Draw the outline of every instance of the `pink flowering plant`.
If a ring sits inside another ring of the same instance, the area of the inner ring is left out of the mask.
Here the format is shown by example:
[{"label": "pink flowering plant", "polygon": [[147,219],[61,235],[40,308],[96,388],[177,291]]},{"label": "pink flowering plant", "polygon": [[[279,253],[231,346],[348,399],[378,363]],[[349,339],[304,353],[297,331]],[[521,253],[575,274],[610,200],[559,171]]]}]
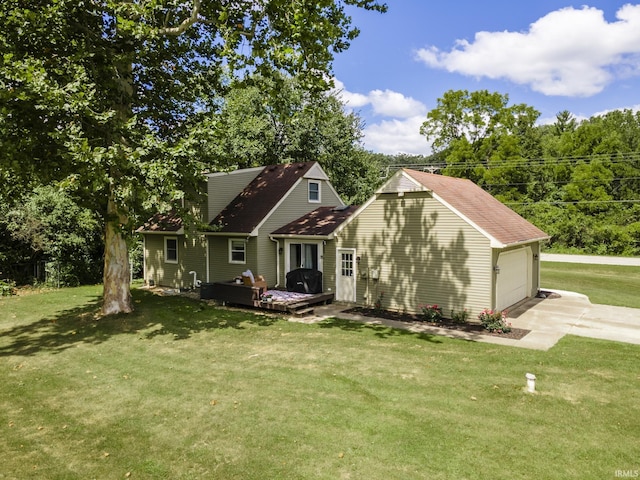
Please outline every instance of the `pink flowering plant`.
[{"label": "pink flowering plant", "polygon": [[506,320],[507,316],[507,311],[502,311],[489,309],[485,309],[478,315],[478,319],[485,329],[490,332],[499,333],[507,333],[511,331],[511,323]]},{"label": "pink flowering plant", "polygon": [[431,305],[432,304],[426,304],[424,305],[420,305],[419,308],[421,310],[422,316],[423,321],[433,323],[437,323],[442,321],[442,308],[435,304]]}]

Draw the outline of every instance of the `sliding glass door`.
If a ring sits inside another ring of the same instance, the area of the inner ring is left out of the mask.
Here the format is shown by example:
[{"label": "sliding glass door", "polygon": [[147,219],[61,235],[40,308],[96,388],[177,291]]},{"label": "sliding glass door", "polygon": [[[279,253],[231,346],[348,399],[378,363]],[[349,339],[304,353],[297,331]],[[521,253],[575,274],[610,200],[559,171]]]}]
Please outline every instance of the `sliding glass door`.
[{"label": "sliding glass door", "polygon": [[322,271],[322,241],[317,242],[297,243],[298,242],[288,240],[286,250],[287,254],[285,260],[286,272],[300,268],[312,269]]}]

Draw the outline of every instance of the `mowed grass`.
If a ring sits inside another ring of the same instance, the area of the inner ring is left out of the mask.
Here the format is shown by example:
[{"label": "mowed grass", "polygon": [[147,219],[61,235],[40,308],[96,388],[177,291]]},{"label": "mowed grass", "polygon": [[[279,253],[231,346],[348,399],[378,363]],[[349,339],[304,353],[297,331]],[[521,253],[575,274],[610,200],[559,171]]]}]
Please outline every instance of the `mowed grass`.
[{"label": "mowed grass", "polygon": [[[618,470],[640,470],[639,346],[566,336],[550,351],[542,352],[450,339],[337,320],[308,325],[242,311],[217,308],[187,298],[155,296],[143,290],[134,290],[136,313],[108,318],[96,318],[101,287],[84,287],[0,300],[0,478],[77,479],[514,479],[614,478]],[[526,372],[536,373],[538,392],[530,395],[524,391]]]},{"label": "mowed grass", "polygon": [[608,265],[546,262],[541,262],[541,284],[543,288],[557,289],[577,292],[587,295],[592,303],[640,308],[640,267]]}]

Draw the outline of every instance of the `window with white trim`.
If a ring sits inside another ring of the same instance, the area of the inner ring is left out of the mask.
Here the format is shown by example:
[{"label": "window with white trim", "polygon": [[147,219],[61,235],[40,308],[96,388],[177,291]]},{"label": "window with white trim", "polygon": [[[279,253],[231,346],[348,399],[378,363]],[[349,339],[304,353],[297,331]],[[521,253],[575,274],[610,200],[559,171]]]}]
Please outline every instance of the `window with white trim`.
[{"label": "window with white trim", "polygon": [[321,203],[321,185],[319,181],[310,180],[308,183],[308,201],[311,203]]},{"label": "window with white trim", "polygon": [[229,239],[229,263],[238,264],[246,264],[246,241],[243,239]]},{"label": "window with white trim", "polygon": [[354,273],[353,254],[352,252],[341,253],[341,275],[345,277],[353,277]]},{"label": "window with white trim", "polygon": [[177,237],[164,237],[164,259],[165,263],[174,263],[174,264],[178,263],[178,246]]}]

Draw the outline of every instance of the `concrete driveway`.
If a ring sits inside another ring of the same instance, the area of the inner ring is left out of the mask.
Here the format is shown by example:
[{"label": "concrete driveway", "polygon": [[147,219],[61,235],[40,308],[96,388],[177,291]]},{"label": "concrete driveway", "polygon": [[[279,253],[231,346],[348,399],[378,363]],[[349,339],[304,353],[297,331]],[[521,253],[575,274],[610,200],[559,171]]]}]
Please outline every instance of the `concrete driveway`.
[{"label": "concrete driveway", "polygon": [[[530,330],[526,336],[519,340],[496,336],[472,334],[425,325],[405,323],[350,314],[345,312],[348,306],[335,303],[317,308],[314,316],[294,320],[310,323],[333,317],[384,325],[394,328],[400,328],[419,333],[427,333],[465,339],[474,341],[541,350],[547,350],[555,345],[563,336],[567,334],[634,344],[640,344],[640,309],[593,304],[589,300],[587,296],[572,292],[546,289],[552,294],[545,298],[535,298],[527,300],[511,309],[508,316],[513,327]],[[614,257],[550,254],[542,254],[541,261],[640,266],[640,257]]]},{"label": "concrete driveway", "polygon": [[548,297],[529,299],[509,311],[508,319],[515,328],[531,330],[526,336],[518,340],[496,336],[473,334],[426,325],[406,323],[383,319],[377,319],[346,313],[347,305],[336,303],[316,308],[315,315],[291,320],[308,323],[312,323],[333,317],[383,325],[393,328],[405,329],[417,333],[423,333],[446,336],[486,343],[540,350],[549,350],[566,334],[636,344],[640,344],[640,309],[592,304],[585,295],[559,290],[545,290],[551,293]]},{"label": "concrete driveway", "polygon": [[546,298],[536,298],[526,301],[509,312],[509,320],[514,327],[532,330],[529,334],[519,341],[523,347],[547,350],[566,334],[636,344],[640,344],[640,309],[592,304],[586,296],[578,293],[556,290],[547,290],[552,293]]}]

